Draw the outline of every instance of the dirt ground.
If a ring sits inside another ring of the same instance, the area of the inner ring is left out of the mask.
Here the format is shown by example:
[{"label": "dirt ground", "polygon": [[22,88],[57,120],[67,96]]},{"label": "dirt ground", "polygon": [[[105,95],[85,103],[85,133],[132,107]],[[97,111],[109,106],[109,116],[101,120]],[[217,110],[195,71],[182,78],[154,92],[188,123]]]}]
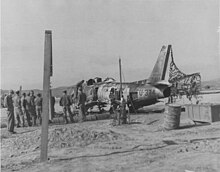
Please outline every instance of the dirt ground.
[{"label": "dirt ground", "polygon": [[111,119],[69,124],[51,125],[49,129],[49,134],[48,155],[49,159],[48,163],[39,163],[40,149],[40,137],[41,127],[37,127],[15,128],[17,134],[9,135],[5,127],[1,131],[1,171],[8,171],[36,172],[41,171],[61,171],[65,172],[72,171],[98,171],[102,172],[119,171],[133,171],[172,172],[187,172],[192,171],[197,172],[216,172],[220,171],[220,122],[216,122],[210,125],[204,124],[194,125],[191,120],[187,119],[186,115],[182,112],[181,117],[180,129],[165,131],[163,125],[164,113],[141,113],[131,115],[131,124],[116,126],[111,126]]}]

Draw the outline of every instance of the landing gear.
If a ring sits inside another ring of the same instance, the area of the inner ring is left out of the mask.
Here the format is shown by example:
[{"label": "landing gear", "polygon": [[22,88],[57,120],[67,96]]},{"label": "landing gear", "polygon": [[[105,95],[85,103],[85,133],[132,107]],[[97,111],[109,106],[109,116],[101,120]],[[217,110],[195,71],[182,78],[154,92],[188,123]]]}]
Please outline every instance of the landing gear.
[{"label": "landing gear", "polygon": [[104,111],[103,106],[99,103],[98,102],[98,106],[99,112],[100,114],[104,112],[105,110]]}]

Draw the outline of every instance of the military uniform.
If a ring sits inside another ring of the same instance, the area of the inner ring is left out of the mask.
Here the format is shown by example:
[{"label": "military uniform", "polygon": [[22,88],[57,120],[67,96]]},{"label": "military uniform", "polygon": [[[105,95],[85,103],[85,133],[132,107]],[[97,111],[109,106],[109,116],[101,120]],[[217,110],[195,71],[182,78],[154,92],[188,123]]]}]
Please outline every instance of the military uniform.
[{"label": "military uniform", "polygon": [[22,120],[22,125],[24,128],[24,115],[22,111],[21,104],[21,97],[20,99],[19,95],[17,95],[13,98],[14,106],[15,114],[17,121],[17,127],[21,127],[20,126]]},{"label": "military uniform", "polygon": [[33,96],[27,96],[27,98],[26,96],[27,104],[26,108],[31,120],[31,124],[34,125],[36,125],[36,121],[37,117],[36,116],[35,107],[34,103],[33,98],[36,98]]},{"label": "military uniform", "polygon": [[35,100],[35,104],[36,114],[38,119],[41,125],[42,121],[42,98],[40,97],[36,97]]},{"label": "military uniform", "polygon": [[8,122],[8,131],[13,133],[14,131],[14,126],[15,122],[14,115],[14,108],[13,104],[12,95],[7,95],[4,99],[4,107],[7,108]]},{"label": "military uniform", "polygon": [[59,103],[61,107],[62,106],[63,107],[64,119],[65,123],[68,123],[67,115],[67,111],[68,112],[71,122],[75,121],[73,120],[73,116],[70,108],[71,102],[72,102],[70,97],[67,95],[63,95],[61,98]]},{"label": "military uniform", "polygon": [[25,97],[22,97],[21,100],[21,105],[22,111],[24,115],[24,118],[25,116],[28,124],[28,126],[31,126],[31,120],[30,122],[31,118],[30,120],[30,115],[27,109],[27,101]]},{"label": "military uniform", "polygon": [[35,104],[35,96],[33,95],[30,96],[31,110],[31,114],[30,112],[32,120],[32,124],[36,125],[36,120],[37,118]]},{"label": "military uniform", "polygon": [[126,102],[124,98],[122,96],[120,104],[120,110],[122,122],[122,124],[126,124],[127,120],[126,107]]},{"label": "military uniform", "polygon": [[78,101],[78,105],[80,110],[79,114],[81,119],[79,120],[81,121],[85,121],[86,118],[85,113],[85,106],[86,98],[86,94],[82,92],[81,91],[78,95],[78,99],[79,97]]},{"label": "military uniform", "polygon": [[55,110],[54,105],[55,107],[55,97],[53,96],[51,96],[51,118],[53,119],[55,114]]},{"label": "military uniform", "polygon": [[118,114],[119,116],[117,109],[117,108],[119,104],[116,100],[115,97],[116,96],[112,96],[110,97],[111,103],[111,112],[113,113],[112,116],[113,118],[112,125],[116,125]]},{"label": "military uniform", "polygon": [[74,98],[78,98],[78,90],[81,89],[82,89],[82,85],[84,82],[84,80],[81,81],[76,84],[76,96],[75,94],[76,97]]}]

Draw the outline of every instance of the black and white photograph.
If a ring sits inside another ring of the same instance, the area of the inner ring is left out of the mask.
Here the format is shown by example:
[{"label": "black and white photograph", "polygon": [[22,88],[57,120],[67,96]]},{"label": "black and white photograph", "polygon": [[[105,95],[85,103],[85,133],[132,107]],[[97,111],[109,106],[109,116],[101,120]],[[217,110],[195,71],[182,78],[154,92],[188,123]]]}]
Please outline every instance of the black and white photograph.
[{"label": "black and white photograph", "polygon": [[0,75],[1,101],[0,116],[1,132],[0,151],[1,159],[0,163],[2,172],[16,171],[21,172],[220,172],[220,0],[215,0],[1,0],[1,39]]}]

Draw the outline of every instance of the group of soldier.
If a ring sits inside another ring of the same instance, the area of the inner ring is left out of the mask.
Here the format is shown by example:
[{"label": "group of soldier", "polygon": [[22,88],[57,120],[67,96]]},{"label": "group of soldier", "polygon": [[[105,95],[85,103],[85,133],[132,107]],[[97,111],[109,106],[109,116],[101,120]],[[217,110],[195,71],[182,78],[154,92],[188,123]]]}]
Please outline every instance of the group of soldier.
[{"label": "group of soldier", "polygon": [[[4,97],[4,107],[7,108],[8,124],[8,131],[15,134],[14,129],[15,125],[18,127],[25,127],[26,122],[28,126],[37,126],[37,123],[40,124],[42,123],[42,103],[43,101],[40,93],[35,97],[33,89],[28,94],[24,93],[20,96],[20,91],[16,91],[14,96],[14,91],[10,90],[8,95]],[[75,107],[79,109],[79,122],[82,122],[86,120],[86,109],[85,105],[86,101],[86,95],[83,91],[83,87],[78,87],[76,91],[76,95],[72,97],[68,95],[66,90],[64,90],[59,102],[60,106],[62,106],[63,110],[63,116],[65,124],[69,123],[67,116],[68,114],[72,124],[74,121],[74,115],[71,110],[71,106],[74,102],[73,99],[77,100],[77,103]],[[114,117],[115,121],[119,120],[119,123],[124,124],[127,122],[126,109],[126,102],[122,95],[120,102],[113,97],[111,98],[112,112],[117,115]],[[53,119],[54,109],[55,99],[52,95],[51,104],[52,104],[51,109],[51,114]],[[120,113],[116,110],[120,107]]]},{"label": "group of soldier", "polygon": [[73,95],[72,99],[69,95],[68,96],[66,90],[64,91],[59,103],[63,108],[63,113],[64,121],[66,124],[69,123],[67,116],[68,113],[69,115],[70,120],[73,124],[74,121],[73,116],[74,116],[72,112],[70,107],[73,103],[73,99],[77,99],[78,101],[76,106],[79,108],[79,118],[80,116],[79,122],[82,122],[86,120],[85,111],[86,111],[85,106],[86,99],[86,95],[83,91],[82,87],[78,87],[80,88],[77,88],[76,95]]},{"label": "group of soldier", "polygon": [[[37,124],[37,119],[41,125],[42,121],[42,98],[40,92],[35,98],[34,92],[33,90],[28,93],[29,94],[23,93],[21,97],[20,95],[20,91],[16,91],[14,97],[14,91],[10,90],[8,95],[4,97],[4,106],[7,110],[8,122],[8,131],[12,133],[16,133],[13,131],[16,124],[18,128],[21,127],[25,127],[25,121],[27,121],[27,125],[30,126],[36,126]],[[16,117],[16,122],[15,120]]]},{"label": "group of soldier", "polygon": [[128,106],[128,100],[126,103],[126,100],[125,100],[123,95],[122,95],[120,100],[117,100],[113,94],[114,93],[110,92],[111,108],[110,112],[113,114],[113,118],[112,125],[117,125],[124,124],[128,123],[130,119],[129,118],[129,114],[127,114],[127,110],[126,110]]}]

